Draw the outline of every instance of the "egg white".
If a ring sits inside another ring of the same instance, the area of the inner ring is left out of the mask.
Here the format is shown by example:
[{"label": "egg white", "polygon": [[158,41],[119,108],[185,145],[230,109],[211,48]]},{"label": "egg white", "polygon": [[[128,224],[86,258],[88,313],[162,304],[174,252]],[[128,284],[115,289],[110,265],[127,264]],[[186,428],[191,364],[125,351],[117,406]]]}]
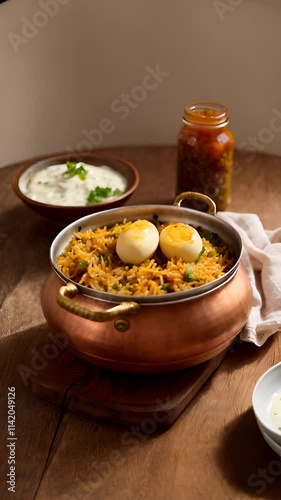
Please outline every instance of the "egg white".
[{"label": "egg white", "polygon": [[137,265],[152,257],[158,246],[159,242],[159,233],[154,224],[146,220],[139,220],[124,228],[124,229],[117,238],[116,251],[120,259],[125,263]]},{"label": "egg white", "polygon": [[179,223],[173,223],[175,224],[170,224],[163,229],[160,234],[160,248],[167,259],[176,258],[181,258],[185,262],[194,262],[202,250],[203,245],[202,240],[197,230],[187,224]]}]

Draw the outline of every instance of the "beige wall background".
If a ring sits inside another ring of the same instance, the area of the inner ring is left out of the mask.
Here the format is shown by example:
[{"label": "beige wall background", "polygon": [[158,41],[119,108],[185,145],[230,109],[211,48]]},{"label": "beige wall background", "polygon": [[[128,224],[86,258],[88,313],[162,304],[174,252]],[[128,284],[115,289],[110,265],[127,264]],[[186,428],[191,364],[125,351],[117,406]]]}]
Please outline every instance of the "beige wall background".
[{"label": "beige wall background", "polygon": [[281,35],[281,1],[275,0],[171,0],[104,0],[100,2],[85,0],[9,0],[0,6],[0,57],[1,63],[0,96],[1,103],[0,166],[39,155],[74,149],[100,148],[119,145],[174,144],[181,121],[183,107],[188,103],[198,100],[218,101],[228,106],[230,117],[230,125],[236,137],[236,145],[249,151],[256,150],[281,155],[281,62],[280,57]]}]

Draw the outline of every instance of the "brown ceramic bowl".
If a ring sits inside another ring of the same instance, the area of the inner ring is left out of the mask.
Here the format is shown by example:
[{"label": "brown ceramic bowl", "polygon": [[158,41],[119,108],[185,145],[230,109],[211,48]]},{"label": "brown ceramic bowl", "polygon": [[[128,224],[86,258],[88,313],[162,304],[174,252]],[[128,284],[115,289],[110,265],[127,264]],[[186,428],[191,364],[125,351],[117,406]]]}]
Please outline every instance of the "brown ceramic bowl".
[{"label": "brown ceramic bowl", "polygon": [[[131,163],[121,158],[97,152],[86,152],[82,153],[76,153],[72,155],[64,153],[59,155],[53,156],[37,162],[29,166],[25,166],[18,169],[12,179],[12,186],[15,193],[25,205],[53,223],[59,225],[64,226],[80,218],[90,214],[121,206],[127,201],[137,188],[139,184],[139,176],[137,168]],[[92,205],[74,206],[66,206],[49,204],[33,200],[23,193],[24,187],[30,176],[37,171],[50,166],[63,163],[67,161],[73,161],[77,162],[82,161],[86,163],[98,166],[107,165],[117,172],[123,175],[127,180],[127,186],[125,191],[119,196]]]}]

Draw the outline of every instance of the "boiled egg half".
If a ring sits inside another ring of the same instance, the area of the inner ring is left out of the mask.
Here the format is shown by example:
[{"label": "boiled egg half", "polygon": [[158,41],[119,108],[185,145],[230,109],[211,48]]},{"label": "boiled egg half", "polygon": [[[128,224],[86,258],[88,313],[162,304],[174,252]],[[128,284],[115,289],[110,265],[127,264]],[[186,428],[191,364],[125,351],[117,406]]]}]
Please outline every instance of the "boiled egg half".
[{"label": "boiled egg half", "polygon": [[181,258],[185,262],[194,262],[202,250],[202,240],[197,230],[187,224],[179,223],[173,223],[175,224],[170,224],[163,229],[160,234],[160,248],[167,259],[176,258]]},{"label": "boiled egg half", "polygon": [[116,251],[120,259],[125,263],[137,265],[152,257],[159,244],[159,233],[154,224],[146,220],[138,220],[123,229],[117,239],[116,247]]}]

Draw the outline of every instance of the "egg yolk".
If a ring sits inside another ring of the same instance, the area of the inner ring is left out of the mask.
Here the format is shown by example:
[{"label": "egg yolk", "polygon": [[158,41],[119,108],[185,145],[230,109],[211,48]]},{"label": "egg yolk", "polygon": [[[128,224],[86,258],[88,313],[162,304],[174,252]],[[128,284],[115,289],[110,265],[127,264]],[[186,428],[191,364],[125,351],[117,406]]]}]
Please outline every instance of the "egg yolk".
[{"label": "egg yolk", "polygon": [[137,265],[152,257],[159,244],[159,233],[154,224],[146,220],[138,220],[127,227],[121,232],[117,239],[116,246],[116,251],[120,259],[125,263]]},{"label": "egg yolk", "polygon": [[190,262],[195,261],[202,249],[202,240],[198,232],[192,227],[186,224],[178,223],[167,225],[160,233],[160,247],[166,258],[170,259],[174,257],[177,258],[181,258],[185,262]]}]

